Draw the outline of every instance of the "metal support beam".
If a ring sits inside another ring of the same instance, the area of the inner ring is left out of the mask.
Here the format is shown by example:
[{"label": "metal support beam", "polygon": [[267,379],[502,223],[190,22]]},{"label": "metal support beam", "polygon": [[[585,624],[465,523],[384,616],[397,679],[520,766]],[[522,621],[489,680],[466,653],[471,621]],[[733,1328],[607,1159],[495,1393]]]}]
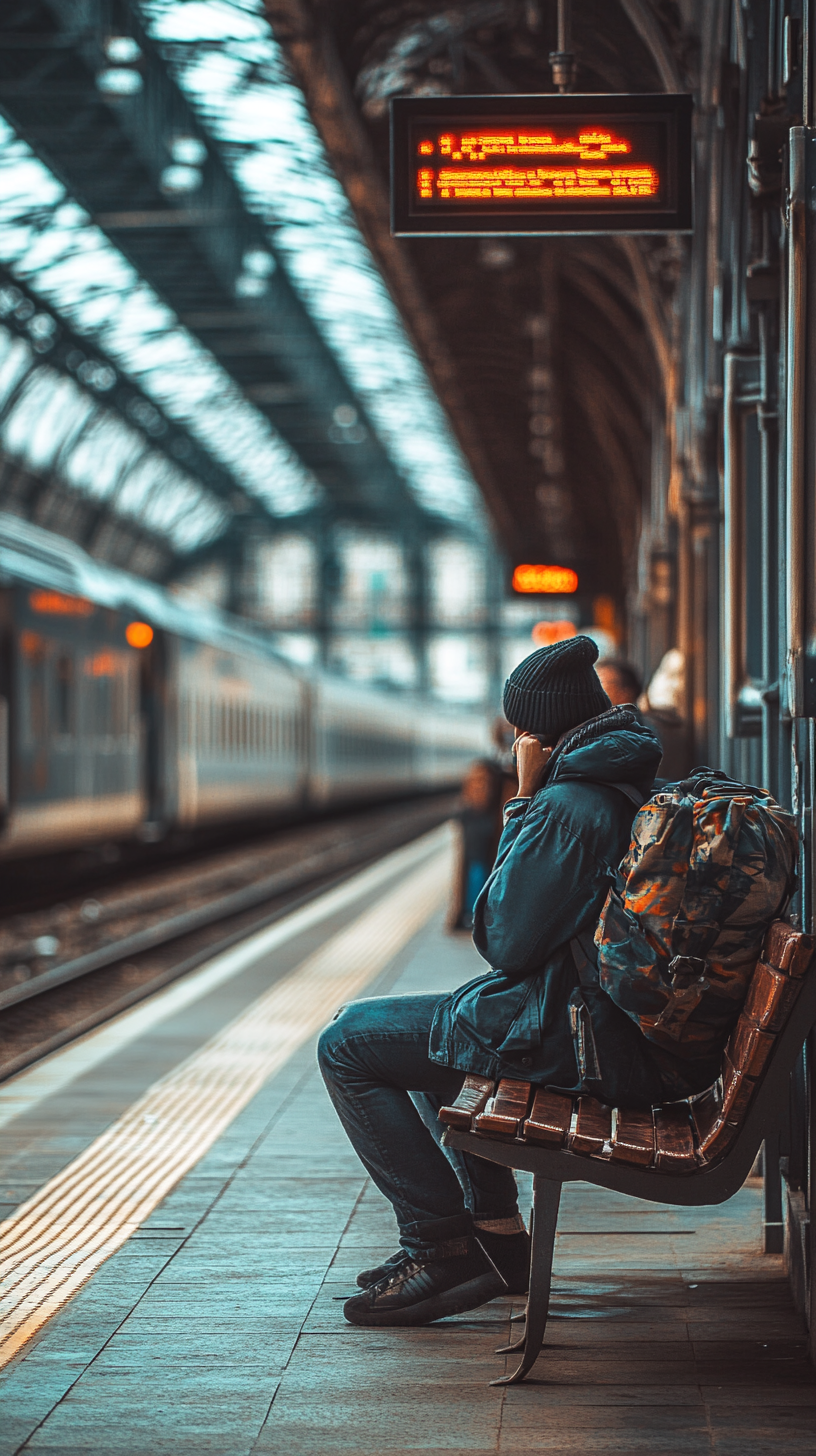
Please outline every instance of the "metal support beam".
[{"label": "metal support beam", "polygon": [[[25,21],[27,45],[0,56],[0,102],[16,127],[159,293],[273,423],[338,504],[408,515],[419,510],[366,417],[366,412],[274,255],[274,246],[261,221],[249,211],[229,171],[171,76],[160,49],[150,41],[131,0],[122,0],[116,22],[139,44],[141,88],[132,95],[110,99],[98,89],[97,77],[107,64],[103,43],[112,24],[106,0],[87,0],[88,24],[77,29],[72,0],[42,0]],[[191,206],[182,206],[163,190],[173,136],[191,137],[202,148],[201,179]],[[264,289],[255,296],[242,296],[245,261],[255,254],[270,259]],[[336,438],[335,411],[352,403],[361,426],[352,441]],[[58,67],[44,91],[38,81],[40,64]],[[33,43],[40,28],[45,42],[42,55]]]}]

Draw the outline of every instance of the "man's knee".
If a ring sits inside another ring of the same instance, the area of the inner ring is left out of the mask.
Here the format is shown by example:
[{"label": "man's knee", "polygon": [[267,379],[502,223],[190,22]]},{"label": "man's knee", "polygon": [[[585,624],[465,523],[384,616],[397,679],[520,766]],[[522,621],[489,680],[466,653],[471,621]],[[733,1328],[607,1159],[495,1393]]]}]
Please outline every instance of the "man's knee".
[{"label": "man's knee", "polygon": [[320,1035],[317,1046],[317,1061],[324,1076],[331,1072],[348,1059],[349,1044],[359,1037],[366,1038],[371,1032],[376,1015],[374,1009],[376,1005],[375,999],[347,1003],[342,1007]]},{"label": "man's knee", "polygon": [[338,1032],[338,1021],[342,1014],[342,1010],[336,1019],[324,1028],[319,1037],[317,1044],[317,1059],[320,1069],[324,1076],[336,1067],[338,1059],[338,1053],[343,1042],[342,1033]]}]

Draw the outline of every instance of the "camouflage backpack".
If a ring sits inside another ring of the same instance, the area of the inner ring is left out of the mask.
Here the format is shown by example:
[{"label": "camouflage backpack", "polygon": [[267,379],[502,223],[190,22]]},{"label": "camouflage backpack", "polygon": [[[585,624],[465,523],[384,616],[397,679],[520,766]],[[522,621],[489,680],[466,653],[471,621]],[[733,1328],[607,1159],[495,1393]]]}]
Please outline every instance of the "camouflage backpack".
[{"label": "camouflage backpack", "polygon": [[739,1013],[768,925],[784,910],[794,884],[798,838],[794,819],[764,790],[734,782],[721,773],[702,766],[683,781],[664,786],[641,807],[634,820],[631,843],[607,897],[595,935],[600,985],[639,1027],[652,1046],[688,1061],[719,1052]]}]

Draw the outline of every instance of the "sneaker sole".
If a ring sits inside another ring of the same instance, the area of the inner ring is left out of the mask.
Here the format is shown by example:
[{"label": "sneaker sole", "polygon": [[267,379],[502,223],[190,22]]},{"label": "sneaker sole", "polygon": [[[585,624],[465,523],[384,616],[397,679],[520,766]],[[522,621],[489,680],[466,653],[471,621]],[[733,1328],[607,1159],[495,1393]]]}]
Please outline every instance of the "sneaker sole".
[{"label": "sneaker sole", "polygon": [[406,1308],[380,1312],[348,1311],[348,1306],[344,1307],[344,1316],[349,1323],[360,1326],[401,1326],[424,1325],[447,1316],[474,1309],[507,1292],[505,1283],[499,1276],[488,1273]]},{"label": "sneaker sole", "polygon": [[[366,1290],[379,1280],[387,1276],[390,1271],[384,1266],[378,1270],[366,1271],[357,1276],[355,1283],[359,1289]],[[524,1295],[528,1294],[528,1282],[522,1283],[508,1283],[506,1288],[503,1292],[512,1296]]]}]

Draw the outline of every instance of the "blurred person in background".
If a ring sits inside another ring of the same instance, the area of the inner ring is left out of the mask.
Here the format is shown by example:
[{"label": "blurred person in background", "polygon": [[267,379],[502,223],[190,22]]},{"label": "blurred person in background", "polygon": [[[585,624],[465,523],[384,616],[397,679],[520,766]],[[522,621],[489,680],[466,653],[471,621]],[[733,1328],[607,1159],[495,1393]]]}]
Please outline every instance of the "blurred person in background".
[{"label": "blurred person in background", "polygon": [[690,769],[687,727],[683,712],[685,687],[683,654],[674,647],[665,654],[645,690],[637,669],[625,659],[609,658],[599,661],[596,668],[597,674],[613,706],[628,705],[633,707],[640,721],[652,728],[662,746],[663,756],[660,767],[661,781],[669,782],[682,778]]},{"label": "blurred person in background", "polygon": [[461,807],[456,817],[459,831],[459,851],[454,883],[454,901],[449,919],[449,929],[471,931],[473,907],[493,865],[501,831],[502,793],[502,772],[498,765],[486,759],[479,759],[469,767],[462,786]]},{"label": "blurred person in background", "polygon": [[607,658],[597,662],[596,671],[603,687],[613,706],[626,705],[634,705],[639,714],[638,702],[643,691],[643,682],[635,667],[626,660],[615,658]]},{"label": "blurred person in background", "polygon": [[514,731],[502,716],[494,722],[491,736],[496,749],[495,758],[477,760],[470,766],[462,786],[461,807],[456,817],[459,831],[459,847],[452,889],[452,901],[448,919],[448,930],[471,930],[473,906],[492,868],[502,830],[502,816],[505,803],[516,794],[518,783],[513,749]]},{"label": "blurred person in background", "polygon": [[682,778],[690,771],[692,764],[689,727],[686,712],[685,657],[678,648],[673,648],[665,653],[639,703],[645,719],[660,739],[663,749],[661,775],[670,781]]}]

